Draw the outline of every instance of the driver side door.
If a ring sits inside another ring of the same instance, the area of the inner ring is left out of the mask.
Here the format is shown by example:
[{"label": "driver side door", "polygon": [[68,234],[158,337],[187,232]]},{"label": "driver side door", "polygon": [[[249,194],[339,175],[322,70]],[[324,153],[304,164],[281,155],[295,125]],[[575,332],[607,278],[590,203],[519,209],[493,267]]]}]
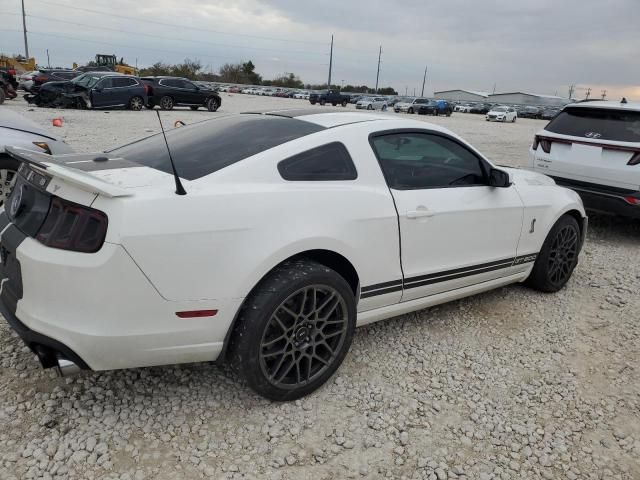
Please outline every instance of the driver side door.
[{"label": "driver side door", "polygon": [[513,265],[522,226],[523,204],[514,187],[490,187],[488,179],[490,165],[458,140],[441,133],[415,131],[395,132],[373,136],[371,141],[394,199],[399,217],[401,244],[401,259],[404,277],[402,302],[467,287],[515,273]]}]

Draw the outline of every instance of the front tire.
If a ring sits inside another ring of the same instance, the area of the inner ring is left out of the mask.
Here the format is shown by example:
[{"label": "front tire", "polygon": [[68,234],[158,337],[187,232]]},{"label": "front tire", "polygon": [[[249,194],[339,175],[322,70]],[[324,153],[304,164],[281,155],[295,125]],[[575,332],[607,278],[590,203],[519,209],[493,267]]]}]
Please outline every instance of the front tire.
[{"label": "front tire", "polygon": [[550,293],[559,291],[567,282],[577,264],[581,245],[581,233],[577,220],[568,214],[561,217],[552,228],[546,238],[529,277],[526,281],[527,285],[537,290]]},{"label": "front tire", "polygon": [[341,364],[351,344],[356,322],[356,305],[354,295],[348,283],[335,271],[313,261],[303,259],[286,262],[278,267],[261,282],[250,295],[242,309],[231,339],[231,363],[246,380],[251,389],[269,399],[279,401],[294,400],[313,392],[327,381]]},{"label": "front tire", "polygon": [[409,108],[407,112],[407,113],[412,114],[414,113],[414,109],[413,108]]},{"label": "front tire", "polygon": [[206,105],[208,111],[211,112],[215,112],[218,110],[219,106],[218,100],[215,98],[211,98],[207,100]]},{"label": "front tire", "polygon": [[195,105],[197,106],[190,106],[190,109],[193,111],[197,111],[199,108],[199,106]]},{"label": "front tire", "polygon": [[320,100],[319,103],[322,107],[323,106],[326,104],[326,101],[324,100]]},{"label": "front tire", "polygon": [[343,100],[341,104],[342,107],[346,107],[348,102],[345,100]]}]

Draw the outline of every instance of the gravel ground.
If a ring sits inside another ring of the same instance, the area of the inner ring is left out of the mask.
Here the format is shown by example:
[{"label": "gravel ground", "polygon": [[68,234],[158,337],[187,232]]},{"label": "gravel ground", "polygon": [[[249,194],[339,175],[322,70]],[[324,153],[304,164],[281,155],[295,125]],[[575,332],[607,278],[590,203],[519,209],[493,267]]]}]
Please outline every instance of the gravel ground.
[{"label": "gravel ground", "polygon": [[[516,285],[358,329],[351,351],[337,375],[315,394],[294,403],[274,404],[251,393],[228,369],[206,364],[174,366],[99,373],[89,372],[61,380],[40,369],[35,359],[3,322],[0,329],[0,478],[139,479],[211,478],[280,479],[404,478],[409,479],[640,479],[640,337],[638,285],[640,281],[640,223],[592,216],[588,240],[569,286],[555,295],[544,295]],[[55,130],[80,152],[106,148],[159,129],[151,112],[85,112],[30,109],[16,99],[1,107],[19,110],[42,125],[50,125],[53,117],[64,116],[64,127]],[[520,119],[516,124],[487,124],[479,115],[455,114],[450,118],[433,119],[465,137],[500,164],[522,165],[533,134],[544,122]],[[304,101],[224,95],[223,112],[307,105]],[[213,114],[181,110],[163,114],[168,126],[179,119],[188,123]]]}]

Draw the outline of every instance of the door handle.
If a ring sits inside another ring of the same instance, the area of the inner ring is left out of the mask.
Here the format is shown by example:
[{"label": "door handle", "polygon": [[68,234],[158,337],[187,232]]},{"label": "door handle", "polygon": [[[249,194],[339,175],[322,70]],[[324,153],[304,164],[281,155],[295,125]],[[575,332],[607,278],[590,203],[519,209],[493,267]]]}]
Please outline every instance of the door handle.
[{"label": "door handle", "polygon": [[406,216],[409,219],[414,219],[421,218],[430,217],[434,216],[434,212],[430,210],[426,207],[421,205],[414,210],[407,211]]}]

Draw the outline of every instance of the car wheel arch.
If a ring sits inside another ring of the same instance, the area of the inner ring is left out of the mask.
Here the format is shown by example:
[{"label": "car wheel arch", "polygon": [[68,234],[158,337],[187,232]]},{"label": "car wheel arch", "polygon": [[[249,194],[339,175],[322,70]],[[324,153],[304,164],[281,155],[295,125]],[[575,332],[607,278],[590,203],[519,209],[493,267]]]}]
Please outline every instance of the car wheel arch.
[{"label": "car wheel arch", "polygon": [[252,294],[273,271],[285,263],[303,259],[313,260],[335,271],[345,279],[351,288],[357,301],[360,285],[358,273],[352,262],[340,253],[326,249],[310,249],[295,254],[288,257],[274,265],[261,275],[259,279],[252,287],[243,300],[236,312],[230,325],[226,332],[222,349],[216,362],[223,363],[228,360],[229,346],[232,335],[237,326],[237,322],[247,299],[251,298]]}]

